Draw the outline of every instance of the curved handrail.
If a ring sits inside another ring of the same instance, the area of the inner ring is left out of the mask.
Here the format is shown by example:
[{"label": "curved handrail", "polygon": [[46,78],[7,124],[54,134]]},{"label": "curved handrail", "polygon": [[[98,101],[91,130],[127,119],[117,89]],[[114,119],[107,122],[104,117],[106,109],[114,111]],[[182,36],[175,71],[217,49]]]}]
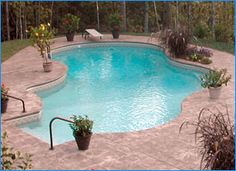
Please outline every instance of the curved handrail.
[{"label": "curved handrail", "polygon": [[23,99],[9,95],[2,93],[3,95],[17,100],[21,101],[23,106],[23,113],[27,112],[26,111],[25,108],[25,104]]},{"label": "curved handrail", "polygon": [[52,129],[52,125],[53,121],[57,119],[60,120],[72,123],[75,123],[73,121],[63,118],[59,117],[55,117],[52,119],[51,120],[49,124],[50,136],[50,150],[53,150],[53,144]]}]

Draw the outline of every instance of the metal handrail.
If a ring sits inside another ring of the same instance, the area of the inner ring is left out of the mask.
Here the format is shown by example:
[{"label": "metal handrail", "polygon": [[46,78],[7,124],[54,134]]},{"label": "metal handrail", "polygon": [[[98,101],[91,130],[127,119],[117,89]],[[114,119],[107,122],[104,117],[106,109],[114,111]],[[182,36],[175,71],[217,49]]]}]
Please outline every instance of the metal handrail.
[{"label": "metal handrail", "polygon": [[57,119],[60,120],[72,123],[75,123],[73,121],[63,118],[59,117],[55,117],[52,119],[51,120],[49,124],[50,136],[50,150],[53,150],[53,144],[52,129],[52,125],[53,121]]},{"label": "metal handrail", "polygon": [[23,113],[26,112],[25,108],[25,104],[23,99],[9,95],[2,93],[3,95],[14,99],[19,100],[22,102],[23,108]]}]

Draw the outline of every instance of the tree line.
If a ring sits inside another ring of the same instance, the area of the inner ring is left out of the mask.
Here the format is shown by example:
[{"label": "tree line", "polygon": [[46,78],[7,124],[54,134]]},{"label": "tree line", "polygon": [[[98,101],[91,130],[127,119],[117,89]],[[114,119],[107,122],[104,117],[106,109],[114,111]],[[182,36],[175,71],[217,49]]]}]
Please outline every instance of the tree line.
[{"label": "tree line", "polygon": [[170,29],[185,28],[191,33],[199,38],[214,39],[218,41],[233,41],[234,37],[234,2],[180,2],[176,1],[170,2],[131,2],[127,1],[115,2],[101,2],[97,1],[91,2],[44,2],[40,1],[32,2],[27,1],[23,2],[1,2],[2,14],[2,41],[17,39],[27,39],[28,35],[26,31],[30,26],[37,26],[43,23],[51,23],[51,26],[56,29],[58,35],[63,34],[64,32],[62,22],[62,17],[68,13],[80,16],[80,25],[79,30],[80,32],[87,28],[94,28],[102,32],[110,32],[110,28],[108,22],[108,15],[114,12],[119,12],[122,20],[121,29],[122,32],[146,33],[155,32],[161,29],[170,28]]}]

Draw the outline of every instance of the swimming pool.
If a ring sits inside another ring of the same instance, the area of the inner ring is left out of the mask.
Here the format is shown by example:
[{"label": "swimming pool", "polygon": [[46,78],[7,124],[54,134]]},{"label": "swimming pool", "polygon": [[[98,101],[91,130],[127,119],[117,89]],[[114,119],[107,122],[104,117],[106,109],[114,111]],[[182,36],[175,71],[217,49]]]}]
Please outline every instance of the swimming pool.
[{"label": "swimming pool", "polygon": [[[166,56],[161,49],[156,46],[148,45],[137,43],[90,43],[92,44],[76,45],[69,48],[53,54],[53,59],[62,62],[68,66],[68,72],[67,77],[64,83],[53,88],[36,93],[42,98],[43,106],[42,117],[40,121],[27,124],[20,126],[23,130],[45,141],[49,142],[49,134],[48,125],[51,119],[56,116],[67,118],[75,114],[82,115],[88,115],[94,122],[94,127],[93,132],[97,133],[126,132],[142,130],[154,127],[169,122],[178,116],[181,110],[181,104],[185,97],[196,91],[201,89],[199,77],[202,72],[196,68],[183,65],[177,65]],[[72,132],[67,123],[54,122],[54,138],[56,145],[73,139]]]}]

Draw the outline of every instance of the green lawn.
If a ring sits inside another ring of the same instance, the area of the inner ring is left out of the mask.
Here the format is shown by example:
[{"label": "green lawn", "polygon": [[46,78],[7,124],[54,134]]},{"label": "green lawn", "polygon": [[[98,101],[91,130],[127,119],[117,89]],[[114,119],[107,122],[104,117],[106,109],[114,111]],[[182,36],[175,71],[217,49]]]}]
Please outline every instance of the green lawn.
[{"label": "green lawn", "polygon": [[199,42],[192,42],[195,44],[211,48],[216,49],[222,51],[228,52],[229,53],[234,54],[234,45],[233,43],[217,42],[212,40],[198,39]]},{"label": "green lawn", "polygon": [[[26,47],[30,45],[32,45],[31,44],[30,40],[26,39],[22,40],[14,40],[3,42],[2,43],[2,61],[5,61],[17,52]],[[207,47],[208,47],[222,51],[228,52],[232,54],[234,54],[234,47],[233,43],[217,42],[210,40],[208,40],[198,39],[198,43],[196,44],[201,45]],[[122,33],[120,34],[127,35],[137,35],[148,36],[151,34],[149,33]],[[192,42],[195,43],[197,42]]]},{"label": "green lawn", "polygon": [[30,40],[26,39],[22,40],[14,40],[3,42],[2,43],[2,62],[8,59],[17,52],[26,47],[30,45],[31,45],[31,44]]}]

